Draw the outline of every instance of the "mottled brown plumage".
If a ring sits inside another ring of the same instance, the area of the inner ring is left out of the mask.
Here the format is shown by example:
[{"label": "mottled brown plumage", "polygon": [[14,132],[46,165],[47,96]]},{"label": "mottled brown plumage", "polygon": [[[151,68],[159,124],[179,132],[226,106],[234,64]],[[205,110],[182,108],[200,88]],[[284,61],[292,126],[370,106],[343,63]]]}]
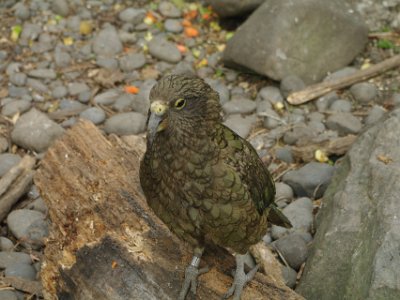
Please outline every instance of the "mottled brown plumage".
[{"label": "mottled brown plumage", "polygon": [[[230,249],[237,254],[245,254],[250,246],[258,242],[266,232],[268,219],[279,225],[291,226],[289,222],[279,211],[273,202],[275,191],[274,184],[270,175],[250,144],[221,123],[219,96],[202,79],[178,75],[173,75],[163,78],[150,92],[151,109],[149,118],[147,150],[140,169],[140,181],[149,205],[160,218],[175,234],[195,247],[195,255],[200,258],[205,242],[209,241]],[[186,291],[181,294],[180,299],[184,299]]]}]

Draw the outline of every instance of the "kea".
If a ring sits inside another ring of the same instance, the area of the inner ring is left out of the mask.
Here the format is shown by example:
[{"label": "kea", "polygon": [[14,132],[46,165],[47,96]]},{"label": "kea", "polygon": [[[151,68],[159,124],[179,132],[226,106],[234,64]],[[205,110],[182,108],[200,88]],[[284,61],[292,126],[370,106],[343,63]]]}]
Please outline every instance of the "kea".
[{"label": "kea", "polygon": [[222,123],[219,95],[206,83],[200,78],[183,75],[169,75],[160,80],[150,91],[150,107],[147,128],[147,149],[140,167],[140,182],[148,203],[155,213],[168,227],[176,235],[194,247],[194,255],[190,265],[186,268],[184,282],[178,299],[184,300],[188,292],[196,293],[197,277],[208,269],[199,269],[200,260],[206,243],[210,243],[227,248],[235,255],[236,267],[233,283],[223,298],[228,298],[233,295],[233,299],[238,300],[246,283],[251,280],[257,271],[258,265],[246,274],[244,268],[245,255],[250,246],[259,242],[266,233],[268,221],[281,226],[290,227],[290,222],[280,211],[274,203],[275,187],[272,178],[254,149],[250,144]]}]

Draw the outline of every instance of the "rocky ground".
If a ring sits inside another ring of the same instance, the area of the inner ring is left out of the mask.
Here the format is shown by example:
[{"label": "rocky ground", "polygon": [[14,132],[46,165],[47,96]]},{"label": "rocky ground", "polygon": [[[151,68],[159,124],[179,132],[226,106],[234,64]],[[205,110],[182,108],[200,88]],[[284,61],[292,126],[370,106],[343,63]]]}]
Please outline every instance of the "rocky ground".
[{"label": "rocky ground", "polygon": [[[320,205],[320,200],[335,170],[335,163],[344,153],[327,152],[321,144],[351,135],[357,135],[367,127],[379,121],[385,113],[400,105],[400,76],[398,70],[391,71],[366,82],[358,83],[345,90],[331,93],[307,104],[295,107],[288,104],[284,99],[290,93],[306,86],[298,76],[287,76],[279,83],[248,72],[241,72],[225,67],[221,60],[227,42],[232,36],[238,21],[220,21],[210,8],[202,3],[178,1],[91,1],[37,0],[17,1],[7,0],[0,3],[0,109],[0,177],[4,176],[27,153],[41,158],[51,143],[80,118],[89,119],[105,132],[120,135],[144,134],[148,105],[148,93],[158,78],[168,73],[192,73],[204,78],[219,94],[225,117],[225,123],[252,143],[277,180],[277,202],[295,226],[291,231],[273,225],[263,240],[277,250],[284,263],[283,273],[289,287],[294,287],[301,273],[308,254],[308,244],[313,240],[314,216]],[[33,281],[38,279],[44,241],[49,231],[49,221],[46,217],[46,206],[33,184],[29,193],[19,201],[1,222],[0,235],[0,267],[5,277],[14,276]],[[374,18],[367,20],[369,27],[375,29],[364,52],[357,56],[352,65],[329,75],[325,80],[344,76],[399,53],[399,36],[390,28],[398,26],[396,1],[383,1],[387,4],[374,9]],[[22,299],[27,295],[19,291],[0,289],[0,299]],[[300,153],[303,146],[316,145],[316,151],[306,160]],[[368,1],[359,1],[361,9],[369,11]],[[393,20],[387,24],[382,20]]]}]

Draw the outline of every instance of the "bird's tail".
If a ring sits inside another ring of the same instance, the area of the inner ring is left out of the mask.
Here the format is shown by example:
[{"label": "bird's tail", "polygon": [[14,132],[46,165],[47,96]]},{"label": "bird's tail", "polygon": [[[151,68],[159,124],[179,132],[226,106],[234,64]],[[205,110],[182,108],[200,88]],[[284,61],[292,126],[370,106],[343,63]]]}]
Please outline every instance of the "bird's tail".
[{"label": "bird's tail", "polygon": [[282,211],[274,204],[272,204],[267,218],[269,222],[275,225],[281,226],[287,228],[292,228],[292,225],[288,218],[284,215]]}]

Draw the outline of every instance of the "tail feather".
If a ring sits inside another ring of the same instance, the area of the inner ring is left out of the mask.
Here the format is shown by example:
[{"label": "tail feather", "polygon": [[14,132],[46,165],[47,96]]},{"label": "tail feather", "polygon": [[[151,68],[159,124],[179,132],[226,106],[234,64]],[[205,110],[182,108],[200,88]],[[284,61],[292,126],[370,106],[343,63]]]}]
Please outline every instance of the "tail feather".
[{"label": "tail feather", "polygon": [[290,221],[283,213],[275,204],[272,204],[267,218],[269,222],[275,225],[276,225],[287,228],[291,228],[293,227]]}]

